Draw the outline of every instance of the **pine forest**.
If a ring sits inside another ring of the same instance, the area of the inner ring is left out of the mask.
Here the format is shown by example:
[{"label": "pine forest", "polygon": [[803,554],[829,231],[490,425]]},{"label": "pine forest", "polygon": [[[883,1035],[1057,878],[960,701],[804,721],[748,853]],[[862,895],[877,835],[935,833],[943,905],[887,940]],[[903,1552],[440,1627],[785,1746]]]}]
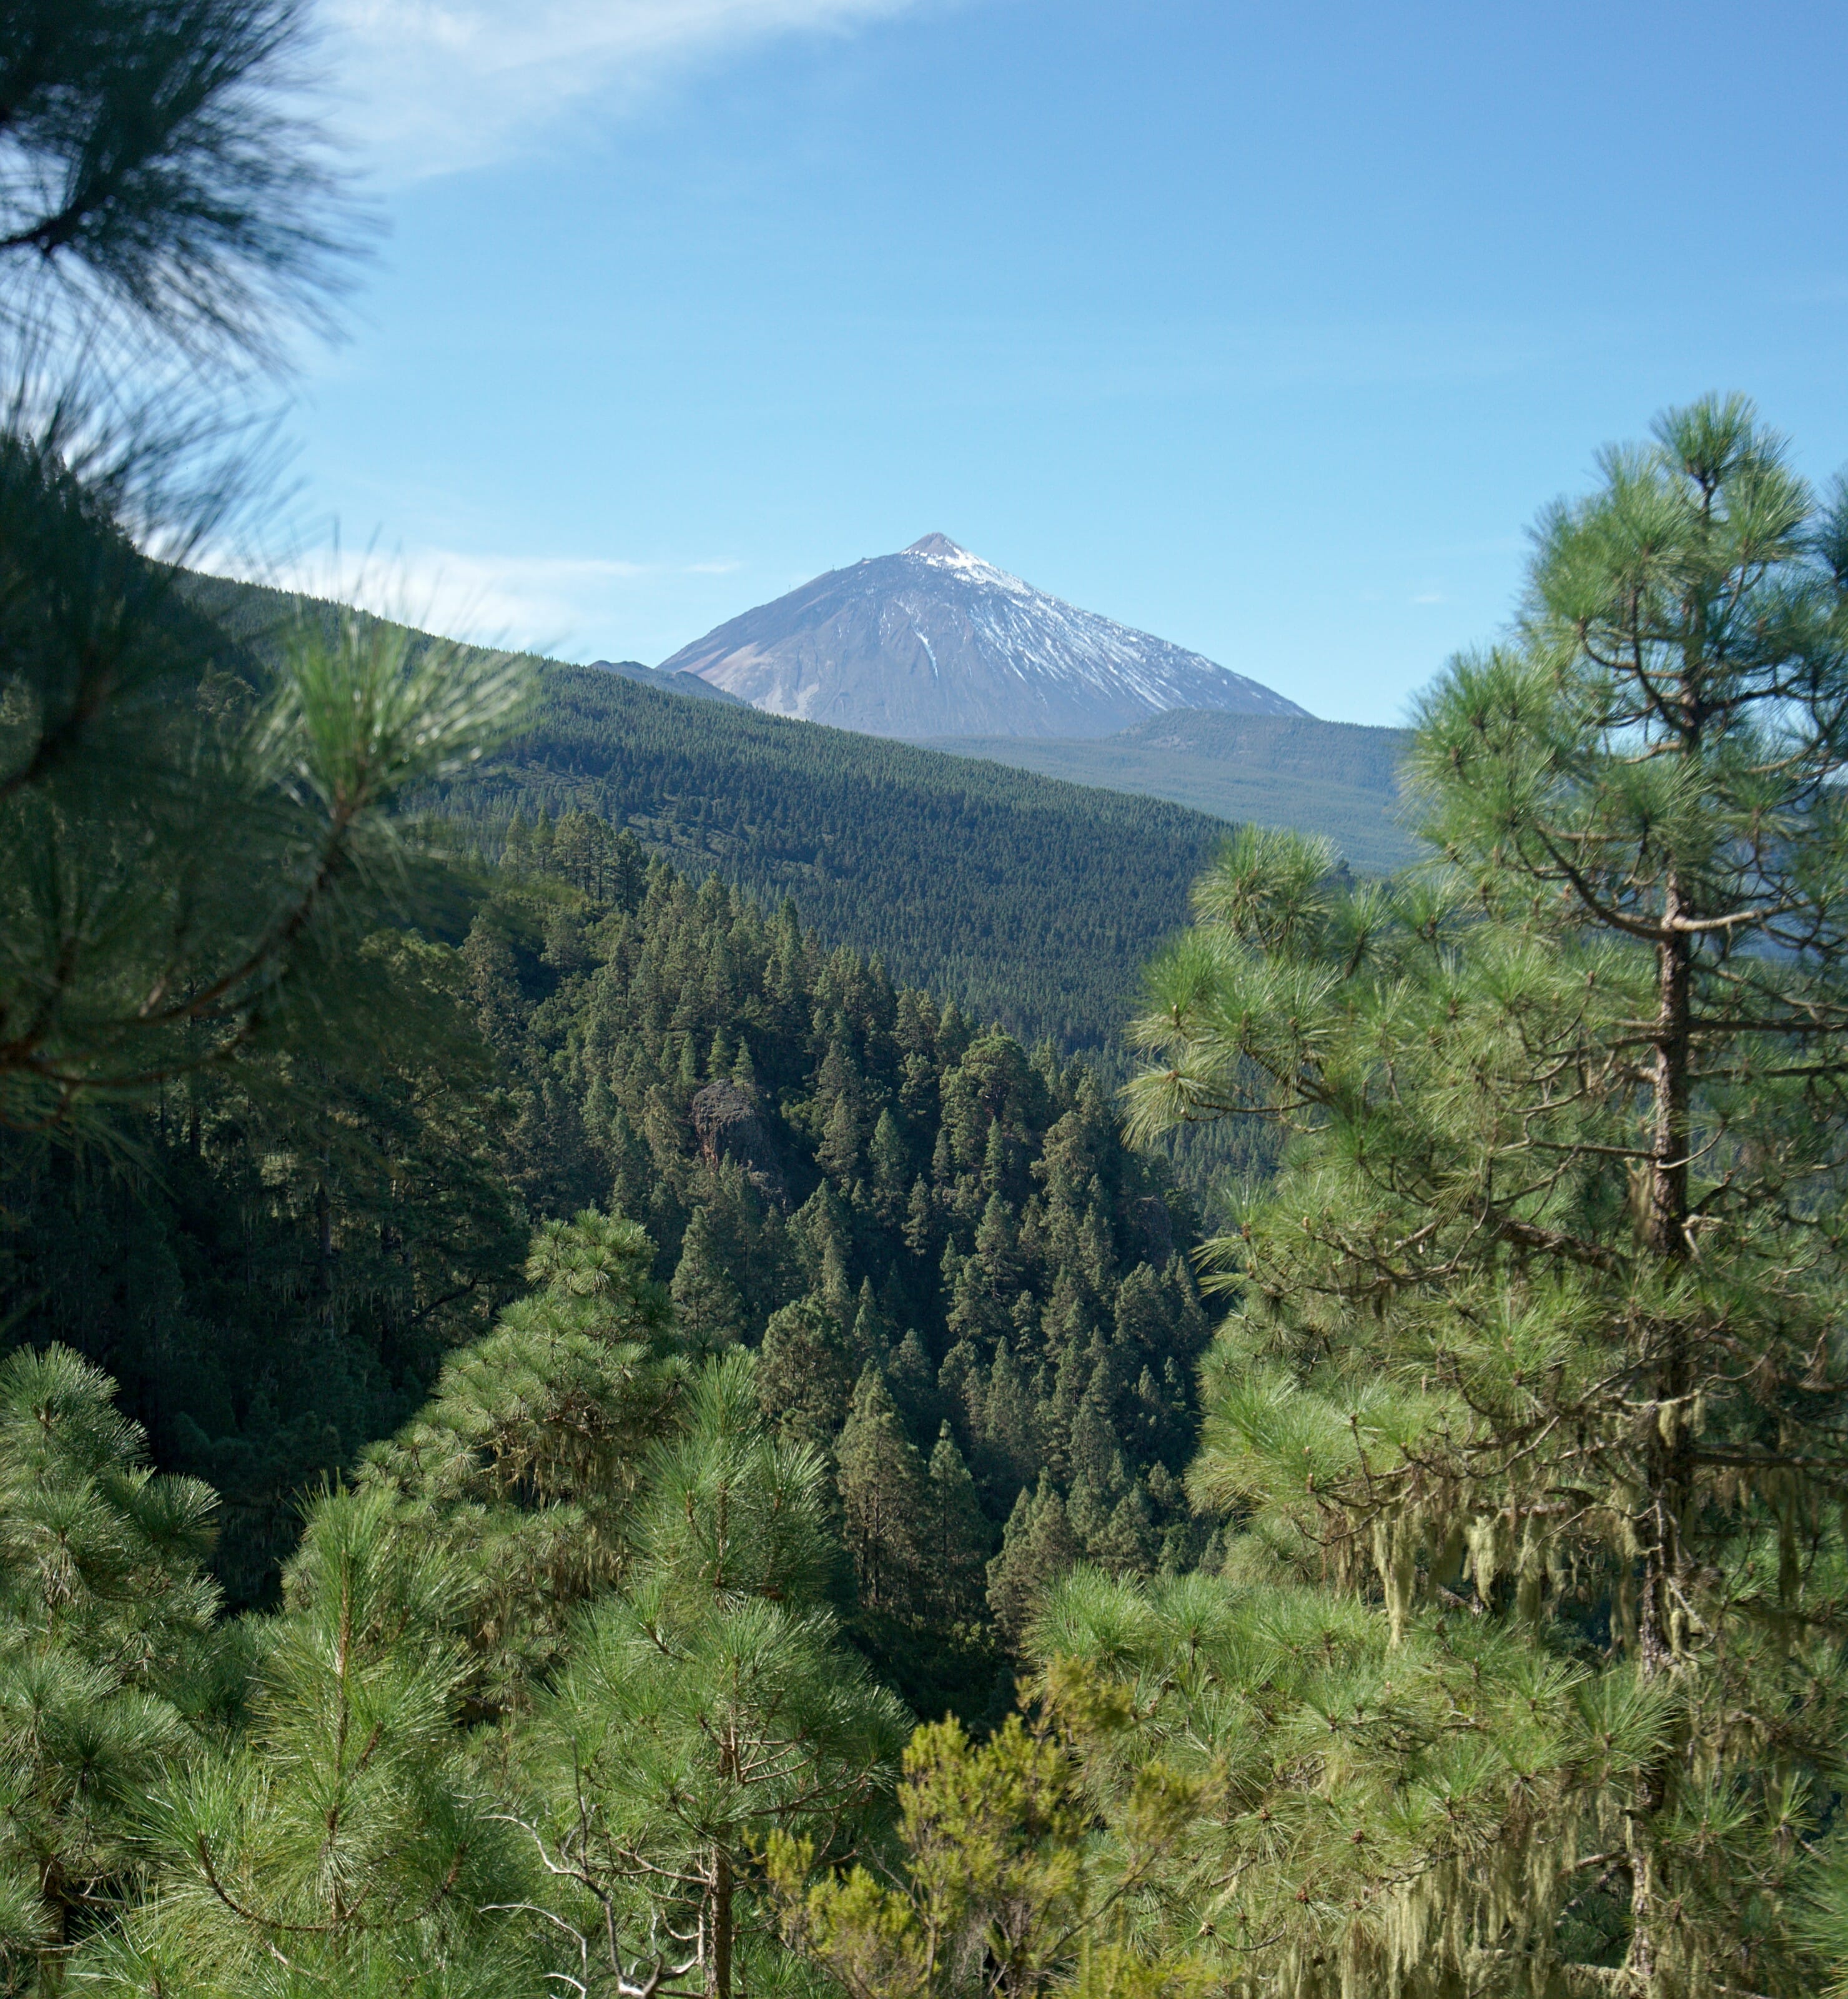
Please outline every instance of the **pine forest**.
[{"label": "pine forest", "polygon": [[3,330],[21,383],[0,430],[0,1990],[42,1999],[1801,1999],[1848,1991],[1848,484],[1818,490],[1742,397],[1677,407],[1536,521],[1523,595],[1498,642],[1453,658],[1421,696],[1403,776],[1418,858],[1391,877],[1356,873],[1331,844],[711,704],[201,574],[252,464],[227,381],[269,377],[342,291],[365,217],[286,83],[306,17],[294,0],[45,0],[0,22]]}]

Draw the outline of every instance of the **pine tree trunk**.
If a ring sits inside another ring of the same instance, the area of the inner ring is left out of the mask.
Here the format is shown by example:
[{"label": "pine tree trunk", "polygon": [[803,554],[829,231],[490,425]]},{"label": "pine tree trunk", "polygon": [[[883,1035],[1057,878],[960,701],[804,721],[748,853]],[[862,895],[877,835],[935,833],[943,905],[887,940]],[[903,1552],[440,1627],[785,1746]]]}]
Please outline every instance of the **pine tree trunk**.
[{"label": "pine tree trunk", "polygon": [[1663,919],[1666,934],[1658,947],[1658,1012],[1654,1039],[1653,1107],[1646,1235],[1647,1245],[1659,1256],[1677,1259],[1685,1256],[1689,1181],[1691,994],[1693,945],[1688,933],[1672,927],[1688,914],[1678,878],[1671,873],[1666,885]]},{"label": "pine tree trunk", "polygon": [[711,1935],[712,1951],[710,1972],[710,1988],[713,1999],[731,1999],[732,1945],[732,1879],[728,1859],[722,1848],[716,1848],[715,1856],[712,1897]]},{"label": "pine tree trunk", "polygon": [[[1687,1259],[1690,1174],[1692,939],[1674,925],[1688,913],[1678,877],[1671,873],[1665,886],[1663,937],[1658,946],[1658,1011],[1656,1025],[1645,1245],[1656,1256],[1673,1265]],[[1682,1532],[1691,1496],[1691,1365],[1685,1332],[1677,1323],[1661,1334],[1652,1386],[1656,1421],[1645,1449],[1646,1514],[1639,1526],[1644,1564],[1637,1647],[1642,1672],[1651,1676],[1671,1668],[1680,1647],[1676,1624],[1677,1581],[1684,1559]],[[1658,1930],[1665,1917],[1655,1866],[1653,1823],[1668,1803],[1672,1751],[1642,1777],[1625,1827],[1632,1891],[1631,1936],[1625,1964],[1637,1992],[1652,1995],[1657,1989]]]},{"label": "pine tree trunk", "polygon": [[[1688,913],[1678,878],[1671,872],[1664,890],[1664,937],[1658,945],[1659,968],[1646,1245],[1659,1259],[1677,1265],[1687,1256],[1691,1130],[1691,1003],[1692,944],[1689,934],[1674,927]],[[1651,1673],[1667,1665],[1679,1649],[1674,1633],[1674,1583],[1683,1560],[1681,1535],[1691,1497],[1692,1436],[1687,1418],[1692,1381],[1685,1333],[1677,1323],[1661,1336],[1652,1390],[1657,1416],[1645,1452],[1647,1515],[1641,1534],[1646,1568],[1639,1638],[1642,1669]]]}]

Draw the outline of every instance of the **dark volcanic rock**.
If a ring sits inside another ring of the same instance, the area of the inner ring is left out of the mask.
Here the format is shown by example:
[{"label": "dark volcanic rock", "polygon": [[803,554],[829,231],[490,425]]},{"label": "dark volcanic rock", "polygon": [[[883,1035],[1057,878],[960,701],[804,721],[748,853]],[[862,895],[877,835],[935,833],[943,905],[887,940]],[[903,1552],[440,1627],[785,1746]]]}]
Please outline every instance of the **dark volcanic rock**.
[{"label": "dark volcanic rock", "polygon": [[759,1190],[782,1208],[790,1204],[779,1148],[763,1124],[754,1094],[739,1085],[722,1079],[705,1085],[692,1099],[689,1114],[704,1161],[712,1168],[727,1158],[736,1162]]}]

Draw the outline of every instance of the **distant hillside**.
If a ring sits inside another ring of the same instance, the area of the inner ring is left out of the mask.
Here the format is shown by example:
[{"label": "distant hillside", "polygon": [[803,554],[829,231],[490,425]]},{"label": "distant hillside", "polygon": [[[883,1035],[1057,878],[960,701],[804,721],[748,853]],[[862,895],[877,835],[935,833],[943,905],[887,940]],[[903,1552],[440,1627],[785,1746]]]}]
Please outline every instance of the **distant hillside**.
[{"label": "distant hillside", "polygon": [[656,687],[664,691],[742,706],[736,696],[690,672],[652,668],[640,662],[600,660],[589,662],[589,669],[611,673],[643,685]]},{"label": "distant hillside", "polygon": [[[1159,941],[1185,920],[1189,886],[1227,829],[1220,821],[1147,798],[1092,790],[904,744],[767,715],[732,702],[696,700],[605,670],[542,663],[541,714],[531,733],[452,787],[442,802],[495,854],[511,817],[585,809],[635,831],[647,846],[697,879],[711,871],[773,906],[787,895],[824,939],[881,956],[894,979],[929,988],[1029,1039],[1049,1035],[1068,1048],[1100,1045],[1121,1022],[1136,996],[1140,967]],[[296,610],[296,601],[273,591],[201,577],[194,599],[259,653]]]},{"label": "distant hillside", "polygon": [[1414,857],[1415,844],[1399,819],[1396,767],[1409,740],[1403,731],[1293,717],[1183,712],[1154,716],[1101,740],[1032,741],[995,736],[933,738],[930,747],[1075,782],[1165,799],[1225,819],[1289,826],[1333,839],[1353,866],[1365,871],[1392,871]]},{"label": "distant hillside", "polygon": [[1050,738],[1099,737],[1154,714],[1183,708],[1299,717],[1305,712],[1282,695],[1190,651],[1050,597],[935,533],[900,551],[818,577],[776,601],[742,614],[671,657],[661,670],[694,674],[765,711],[873,734],[912,740],[953,734]]}]

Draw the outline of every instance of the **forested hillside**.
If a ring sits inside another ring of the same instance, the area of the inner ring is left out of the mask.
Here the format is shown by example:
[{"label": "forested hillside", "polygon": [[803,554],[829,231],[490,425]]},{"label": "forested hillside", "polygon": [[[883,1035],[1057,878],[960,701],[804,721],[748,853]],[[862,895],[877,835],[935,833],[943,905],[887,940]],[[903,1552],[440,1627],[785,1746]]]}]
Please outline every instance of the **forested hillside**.
[{"label": "forested hillside", "polygon": [[[832,1453],[857,1393],[889,1395],[921,1464],[947,1446],[958,1477],[966,1459],[995,1546],[1004,1523],[1088,1550],[1112,1568],[1143,1571],[1185,1560],[1196,1538],[1178,1482],[1194,1433],[1192,1368],[1206,1325],[1185,1262],[1194,1232],[1188,1203],[1120,1142],[1115,1112],[1088,1067],[981,1027],[840,947],[825,951],[787,904],[770,919],[711,877],[700,889],[594,819],[573,815],[535,839],[517,824],[507,859],[515,879],[478,916],[465,948],[489,1030],[525,1083],[528,1108],[514,1136],[517,1176],[540,1207],[557,1213],[607,1197],[650,1229],[688,1327],[711,1341],[761,1342],[767,1401],[787,1429]],[[922,1609],[927,1577],[898,1541],[862,1549],[862,1587],[876,1578],[879,1603]],[[957,1616],[981,1619],[980,1584]],[[1018,1631],[1018,1609],[1002,1609],[1003,1634]],[[1026,1599],[1018,1578],[995,1585]]]},{"label": "forested hillside", "polygon": [[779,1421],[832,1457],[859,1389],[895,1411],[900,1429],[876,1478],[973,1478],[955,1618],[928,1609],[922,1552],[893,1526],[861,1550],[893,1670],[905,1678],[925,1631],[963,1627],[964,1710],[985,1703],[996,1661],[985,1567],[1013,1521],[1012,1602],[1026,1600],[1032,1535],[1138,1571],[1184,1558],[1195,1537],[1178,1484],[1195,1430],[1192,1367],[1206,1324],[1185,1262],[1194,1225],[1187,1199],[1121,1144],[1113,1109],[1092,1071],[1043,1043],[1036,1053],[801,927],[791,903],[770,918],[712,876],[698,889],[625,833],[576,813],[512,829],[503,864],[459,951],[407,941],[374,945],[401,991],[417,980],[443,1008],[441,1039],[361,1068],[328,1062],[301,1076],[286,1112],[265,1102],[264,1069],[189,1081],[119,1133],[139,1162],[133,1172],[26,1144],[8,1148],[3,1187],[15,1224],[0,1246],[0,1304],[19,1339],[63,1341],[113,1374],[165,1467],[209,1479],[230,1504],[220,1572],[238,1596],[261,1595],[293,1533],[294,1496],[316,1478],[347,1470],[427,1393],[445,1353],[514,1290],[527,1220],[610,1205],[644,1224],[696,1345],[760,1344]]},{"label": "forested hillside", "polygon": [[1365,872],[1390,873],[1415,858],[1415,844],[1400,803],[1397,767],[1409,744],[1406,731],[1302,718],[1182,710],[1151,718],[1101,740],[1064,740],[974,737],[933,739],[930,747],[1071,781],[1163,799],[1227,820],[1286,827],[1331,839],[1352,868]]},{"label": "forested hillside", "polygon": [[[1031,1041],[1050,1034],[1065,1049],[1099,1047],[1115,1034],[1133,1002],[1137,965],[1185,917],[1188,884],[1227,829],[1215,819],[1152,800],[1095,791],[716,702],[693,701],[594,670],[546,663],[539,674],[537,712],[531,730],[438,793],[441,804],[493,856],[511,819],[581,809],[635,833],[649,848],[698,879],[711,871],[770,906],[793,896],[805,921],[830,941],[881,958],[894,978],[922,985]],[[254,587],[199,577],[189,585],[196,599],[258,656],[272,656],[302,618],[326,625],[336,612]]]},{"label": "forested hillside", "polygon": [[1078,788],[812,725],[670,696],[578,668],[546,669],[540,716],[532,732],[448,793],[447,807],[491,839],[516,809],[557,814],[573,804],[633,830],[656,851],[696,876],[710,869],[770,904],[793,896],[805,920],[832,941],[881,958],[894,977],[928,985],[1030,1041],[1049,1034],[1066,1048],[1098,1045],[1126,1018],[1140,958],[1185,917],[1188,883],[1227,830],[1220,823],[1159,802]]}]

